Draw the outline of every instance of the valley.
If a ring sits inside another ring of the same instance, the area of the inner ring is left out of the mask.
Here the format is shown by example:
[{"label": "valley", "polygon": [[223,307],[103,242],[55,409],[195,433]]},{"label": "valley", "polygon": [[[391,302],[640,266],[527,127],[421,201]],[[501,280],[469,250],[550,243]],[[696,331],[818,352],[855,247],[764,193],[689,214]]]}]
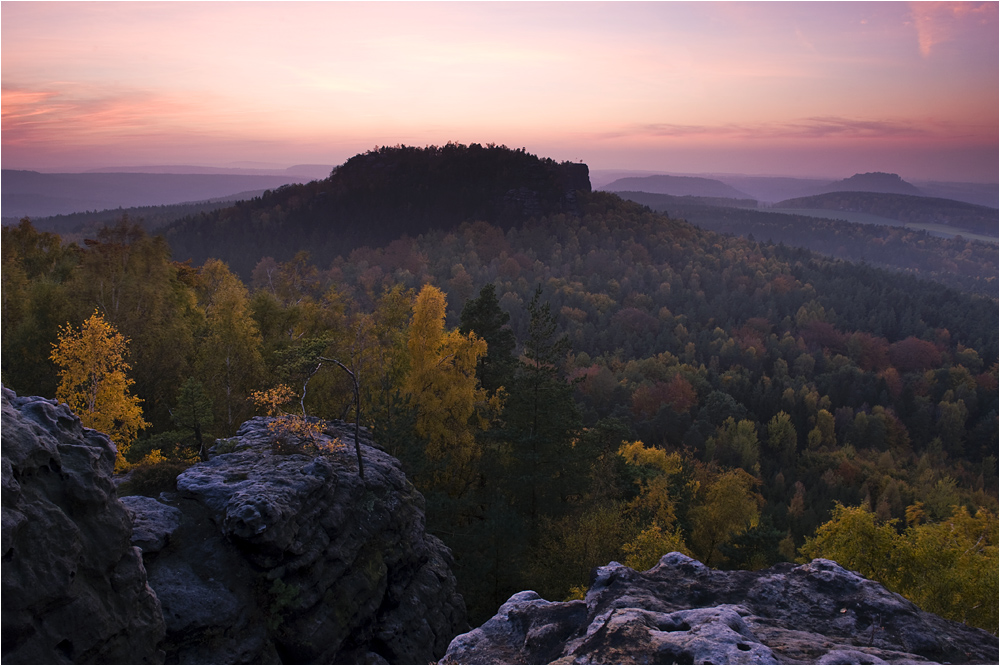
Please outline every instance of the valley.
[{"label": "valley", "polygon": [[[894,525],[896,558],[928,529],[963,515],[986,521],[997,512],[997,269],[971,268],[964,289],[946,285],[953,240],[892,236],[892,227],[851,226],[863,244],[885,232],[886,248],[918,248],[937,269],[891,270],[824,257],[805,249],[714,233],[683,220],[676,207],[667,215],[588,187],[585,165],[558,163],[499,146],[449,144],[441,148],[387,148],[359,155],[324,180],[289,187],[168,225],[155,237],[123,218],[77,246],[24,223],[3,229],[3,383],[21,394],[56,396],[61,378],[50,352],[75,323],[99,315],[128,339],[131,374],[148,428],[120,451],[123,469],[183,469],[197,454],[196,438],[227,438],[258,409],[250,396],[282,385],[309,416],[357,420],[402,467],[427,501],[427,528],[454,551],[457,581],[473,622],[482,622],[512,593],[531,588],[554,600],[578,594],[593,567],[614,560],[642,568],[670,549],[688,553],[716,568],[753,569],[818,553],[850,563],[851,554],[817,535],[844,529],[836,507],[854,507],[876,526]],[[993,551],[976,551],[978,558],[953,564],[957,585],[973,580]],[[900,578],[883,580],[922,604],[934,593]],[[990,627],[997,607],[985,601],[980,614],[963,620]],[[358,381],[357,403],[347,376],[320,359],[338,359]],[[200,403],[198,429],[177,414]],[[790,220],[813,219],[728,208],[724,210]],[[935,611],[952,618],[969,610],[944,605]]]}]

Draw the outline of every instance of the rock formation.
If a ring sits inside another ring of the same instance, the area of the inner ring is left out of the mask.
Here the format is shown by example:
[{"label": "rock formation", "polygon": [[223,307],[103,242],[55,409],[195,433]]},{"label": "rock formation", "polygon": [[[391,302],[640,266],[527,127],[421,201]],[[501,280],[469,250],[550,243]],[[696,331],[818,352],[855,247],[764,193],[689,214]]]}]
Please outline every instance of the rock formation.
[{"label": "rock formation", "polygon": [[132,523],[129,513],[118,500],[112,476],[116,451],[107,435],[85,428],[67,406],[37,397],[19,397],[6,388],[2,390],[2,658],[4,663],[163,663],[157,645],[165,631],[158,599],[147,585],[141,552],[130,543]]},{"label": "rock formation", "polygon": [[161,601],[167,632],[163,645],[170,663],[430,663],[442,655],[454,634],[466,630],[464,604],[456,589],[449,550],[436,538],[424,533],[423,498],[405,478],[397,460],[362,441],[365,479],[359,478],[351,426],[327,423],[319,445],[338,439],[348,445],[341,450],[321,453],[312,446],[291,454],[287,446],[277,448],[266,418],[245,422],[235,438],[218,442],[208,461],[194,465],[177,478],[177,493],[163,493],[159,498],[123,497],[135,516],[134,543],[142,548],[150,585]]},{"label": "rock formation", "polygon": [[906,599],[830,561],[818,559],[800,567],[786,564],[759,571],[715,571],[679,553],[669,553],[652,569],[640,573],[617,563],[595,569],[586,600],[552,603],[529,591],[516,594],[483,626],[455,638],[440,664],[543,663],[591,664],[609,663],[754,664],[776,663],[865,664],[896,663],[999,663],[997,637],[920,610]]}]

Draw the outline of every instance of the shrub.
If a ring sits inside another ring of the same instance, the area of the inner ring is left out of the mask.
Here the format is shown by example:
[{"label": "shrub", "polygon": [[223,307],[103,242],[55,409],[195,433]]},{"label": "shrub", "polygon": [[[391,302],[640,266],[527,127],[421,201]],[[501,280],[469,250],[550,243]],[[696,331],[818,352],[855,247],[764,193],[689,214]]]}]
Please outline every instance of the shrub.
[{"label": "shrub", "polygon": [[118,487],[118,496],[139,495],[151,497],[156,497],[162,492],[169,492],[176,491],[176,482],[177,476],[190,466],[193,462],[178,460],[167,460],[162,458],[158,461],[146,460],[135,465],[125,480]]}]

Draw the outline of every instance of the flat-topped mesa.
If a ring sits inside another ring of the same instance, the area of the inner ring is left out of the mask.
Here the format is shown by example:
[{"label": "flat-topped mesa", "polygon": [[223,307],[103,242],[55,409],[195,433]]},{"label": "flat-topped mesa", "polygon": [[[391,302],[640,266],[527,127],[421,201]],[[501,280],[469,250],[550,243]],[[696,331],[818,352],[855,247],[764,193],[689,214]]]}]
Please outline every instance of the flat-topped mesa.
[{"label": "flat-topped mesa", "polygon": [[832,561],[819,559],[800,566],[785,564],[758,571],[717,571],[677,552],[665,555],[656,567],[640,573],[615,562],[594,570],[586,600],[552,603],[529,591],[516,594],[483,626],[454,638],[441,664],[535,663],[598,664],[622,663],[757,664],[784,663],[999,663],[998,637],[920,610],[914,604]]},{"label": "flat-topped mesa", "polygon": [[[256,418],[244,423],[235,437],[217,442],[208,461],[191,466],[177,478],[177,493],[164,493],[158,498],[124,497],[138,519],[133,541],[142,546],[150,583],[162,603],[167,632],[164,644],[168,660],[191,663],[428,663],[440,657],[455,634],[466,629],[464,604],[451,571],[451,553],[438,539],[424,532],[424,499],[406,478],[397,460],[373,446],[362,430],[363,480],[358,474],[353,425],[326,422],[315,444],[299,449],[276,445],[269,418]],[[337,439],[346,447],[324,452]]]},{"label": "flat-topped mesa", "polygon": [[266,191],[261,197],[238,203],[232,207],[178,220],[162,230],[175,258],[200,264],[210,257],[224,261],[235,272],[248,279],[256,263],[265,255],[283,263],[307,247],[313,262],[326,266],[338,256],[347,257],[355,248],[386,246],[404,235],[413,238],[436,231],[448,232],[465,223],[485,222],[506,230],[534,219],[558,215],[576,216],[581,212],[577,192],[591,192],[589,169],[584,163],[560,162],[503,146],[449,143],[443,146],[385,146],[353,157],[333,170],[328,179]]}]

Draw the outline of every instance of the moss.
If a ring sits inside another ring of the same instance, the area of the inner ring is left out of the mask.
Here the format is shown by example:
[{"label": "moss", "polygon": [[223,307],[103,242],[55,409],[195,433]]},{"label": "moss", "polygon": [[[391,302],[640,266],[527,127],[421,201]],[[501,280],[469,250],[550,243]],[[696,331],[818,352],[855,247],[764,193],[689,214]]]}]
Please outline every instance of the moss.
[{"label": "moss", "polygon": [[268,606],[268,613],[267,623],[269,630],[274,631],[284,622],[287,611],[295,607],[298,601],[300,590],[299,586],[286,584],[278,577],[273,582],[268,591],[270,602]]},{"label": "moss", "polygon": [[376,587],[379,582],[385,577],[387,570],[382,553],[378,550],[373,550],[362,565],[361,570],[365,576],[370,582],[372,587]]}]

